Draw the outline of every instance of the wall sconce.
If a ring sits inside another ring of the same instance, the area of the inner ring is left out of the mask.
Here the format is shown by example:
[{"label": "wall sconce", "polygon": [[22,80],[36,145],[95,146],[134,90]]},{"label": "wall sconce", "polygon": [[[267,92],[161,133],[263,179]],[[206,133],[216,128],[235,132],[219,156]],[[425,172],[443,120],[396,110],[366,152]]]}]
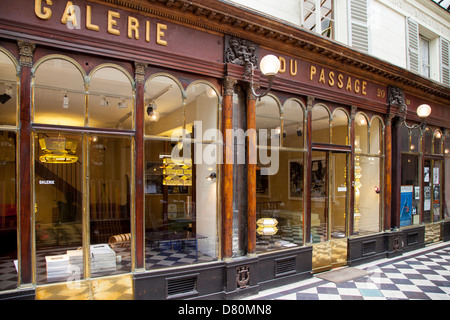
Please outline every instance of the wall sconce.
[{"label": "wall sconce", "polygon": [[160,116],[159,114],[156,110],[157,108],[156,104],[152,103],[147,107],[147,113],[150,118],[150,121],[155,122],[159,120]]},{"label": "wall sconce", "polygon": [[216,178],[216,173],[212,172],[214,173],[212,173],[208,176],[206,178],[207,181],[214,181]]},{"label": "wall sconce", "polygon": [[255,97],[262,99],[261,98],[269,93],[275,76],[279,72],[281,64],[278,58],[274,55],[266,55],[261,59],[260,64],[260,68],[261,72],[268,80],[268,86],[266,90],[260,94],[257,94],[254,89],[254,66],[252,62],[248,61],[245,65],[244,75],[252,74],[250,78],[251,83],[251,87],[252,93]]},{"label": "wall sconce", "polygon": [[403,122],[406,127],[410,129],[417,128],[419,127],[423,129],[426,125],[425,123],[425,119],[431,114],[431,107],[427,104],[423,104],[418,107],[416,111],[417,115],[422,119],[422,121],[420,125],[414,124],[412,126],[408,126],[406,122],[407,105],[403,104],[402,109],[401,107],[400,112],[403,118]]}]

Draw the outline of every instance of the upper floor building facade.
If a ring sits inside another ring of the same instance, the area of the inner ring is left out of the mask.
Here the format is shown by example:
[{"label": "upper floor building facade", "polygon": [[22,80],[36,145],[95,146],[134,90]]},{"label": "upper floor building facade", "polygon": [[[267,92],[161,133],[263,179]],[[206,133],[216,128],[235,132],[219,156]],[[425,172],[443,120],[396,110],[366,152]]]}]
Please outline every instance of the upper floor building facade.
[{"label": "upper floor building facade", "polygon": [[450,17],[448,1],[430,0],[421,1],[391,0],[295,0],[283,1],[283,5],[267,0],[262,1],[234,0],[229,2],[255,10],[264,15],[268,15],[285,23],[304,28],[385,61],[406,69],[447,86],[450,86],[449,63]]}]

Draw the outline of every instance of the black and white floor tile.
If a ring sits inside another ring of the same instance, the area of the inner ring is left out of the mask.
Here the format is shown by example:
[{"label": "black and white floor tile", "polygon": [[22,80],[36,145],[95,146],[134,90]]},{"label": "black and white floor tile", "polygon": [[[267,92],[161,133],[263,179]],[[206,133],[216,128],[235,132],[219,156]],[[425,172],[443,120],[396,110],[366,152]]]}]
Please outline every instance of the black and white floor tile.
[{"label": "black and white floor tile", "polygon": [[395,258],[379,260],[369,264],[358,266],[358,269],[366,270],[368,274],[361,277],[344,282],[338,283],[321,279],[315,276],[309,279],[281,287],[263,291],[257,295],[245,298],[249,300],[450,300],[450,246],[447,242],[439,245],[435,245]]}]

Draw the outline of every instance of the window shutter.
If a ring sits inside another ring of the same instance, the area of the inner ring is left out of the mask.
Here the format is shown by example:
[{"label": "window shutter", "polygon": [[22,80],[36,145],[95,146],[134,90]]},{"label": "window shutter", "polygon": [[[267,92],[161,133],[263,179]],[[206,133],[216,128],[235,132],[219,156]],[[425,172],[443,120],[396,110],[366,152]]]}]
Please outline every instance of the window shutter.
[{"label": "window shutter", "polygon": [[350,41],[352,47],[367,53],[369,52],[369,41],[368,18],[368,0],[351,0],[350,3]]},{"label": "window shutter", "polygon": [[419,71],[419,25],[413,20],[407,17],[406,25],[407,29],[406,31],[407,51],[407,69],[416,73],[420,72]]},{"label": "window shutter", "polygon": [[450,86],[450,54],[449,49],[450,45],[448,41],[442,38],[440,38],[441,60],[441,81],[444,85],[449,86]]}]

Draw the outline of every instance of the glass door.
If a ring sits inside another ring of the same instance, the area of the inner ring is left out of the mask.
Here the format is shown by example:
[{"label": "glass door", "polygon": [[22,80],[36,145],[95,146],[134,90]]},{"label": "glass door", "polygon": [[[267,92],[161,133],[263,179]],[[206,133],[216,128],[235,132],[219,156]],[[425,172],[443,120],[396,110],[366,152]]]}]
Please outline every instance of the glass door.
[{"label": "glass door", "polygon": [[312,156],[311,175],[312,179],[311,190],[311,241],[313,244],[313,271],[316,272],[324,271],[347,263],[348,208],[348,185],[347,172],[349,155],[343,152],[325,151],[313,151]]}]

